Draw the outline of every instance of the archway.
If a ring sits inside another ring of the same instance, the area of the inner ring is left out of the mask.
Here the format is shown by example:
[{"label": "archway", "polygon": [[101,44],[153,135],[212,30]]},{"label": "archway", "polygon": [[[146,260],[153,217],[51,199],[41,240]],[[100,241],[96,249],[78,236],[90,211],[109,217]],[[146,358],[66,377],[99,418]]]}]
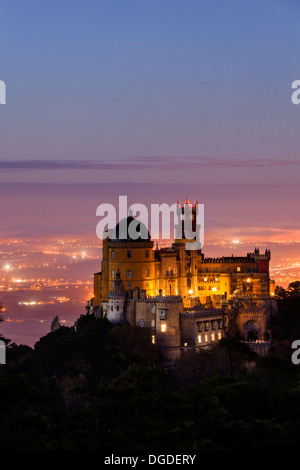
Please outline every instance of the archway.
[{"label": "archway", "polygon": [[254,330],[249,330],[247,333],[247,341],[251,342],[254,341],[258,340],[258,336],[256,331]]}]

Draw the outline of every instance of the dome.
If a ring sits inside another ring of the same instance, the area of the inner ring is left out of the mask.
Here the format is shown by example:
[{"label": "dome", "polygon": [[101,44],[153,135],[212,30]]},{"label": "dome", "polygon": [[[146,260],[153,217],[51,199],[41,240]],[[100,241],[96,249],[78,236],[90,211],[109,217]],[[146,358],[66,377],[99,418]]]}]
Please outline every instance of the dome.
[{"label": "dome", "polygon": [[[150,241],[151,237],[149,232],[145,225],[140,221],[129,215],[126,219],[122,219],[116,226],[112,234],[112,241]],[[132,230],[131,237],[129,232],[128,227]],[[129,224],[134,221],[132,225]]]}]

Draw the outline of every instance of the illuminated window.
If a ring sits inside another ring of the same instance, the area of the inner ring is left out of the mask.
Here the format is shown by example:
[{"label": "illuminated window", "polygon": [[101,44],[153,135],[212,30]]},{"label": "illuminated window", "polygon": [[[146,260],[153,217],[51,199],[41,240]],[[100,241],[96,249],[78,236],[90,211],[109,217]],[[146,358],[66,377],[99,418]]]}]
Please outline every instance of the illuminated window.
[{"label": "illuminated window", "polygon": [[213,332],[211,336],[212,341],[215,341],[215,335]]},{"label": "illuminated window", "polygon": [[186,341],[184,344],[184,347],[187,347],[188,343]]},{"label": "illuminated window", "polygon": [[198,343],[200,344],[202,340],[201,335],[198,335]]},{"label": "illuminated window", "polygon": [[162,333],[166,332],[167,327],[166,323],[162,323],[161,326],[161,332],[164,332]]},{"label": "illuminated window", "polygon": [[155,327],[155,320],[153,320],[155,319],[151,320],[151,327]]},{"label": "illuminated window", "polygon": [[205,338],[205,342],[208,342],[208,335],[206,333]]},{"label": "illuminated window", "polygon": [[154,343],[155,345],[155,339],[156,341],[155,335],[152,335],[151,340],[153,345]]},{"label": "illuminated window", "polygon": [[239,267],[237,267],[237,272],[240,272],[241,270],[241,268]]},{"label": "illuminated window", "polygon": [[222,334],[220,330],[218,333],[218,339],[220,340],[222,338]]},{"label": "illuminated window", "polygon": [[111,252],[111,259],[114,259],[115,257],[115,252],[113,249]]},{"label": "illuminated window", "polygon": [[132,258],[132,251],[131,250],[127,250],[127,258]]},{"label": "illuminated window", "polygon": [[207,282],[207,277],[204,277],[204,281]]},{"label": "illuminated window", "polygon": [[132,278],[132,270],[127,270],[127,274],[126,272],[127,275],[127,278]]}]

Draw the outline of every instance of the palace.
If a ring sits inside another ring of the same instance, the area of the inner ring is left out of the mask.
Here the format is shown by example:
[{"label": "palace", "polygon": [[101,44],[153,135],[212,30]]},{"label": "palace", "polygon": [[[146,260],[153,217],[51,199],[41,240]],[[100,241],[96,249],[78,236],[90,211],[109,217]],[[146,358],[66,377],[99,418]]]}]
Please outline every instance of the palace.
[{"label": "palace", "polygon": [[[151,329],[152,341],[158,344],[166,360],[172,361],[180,356],[182,350],[189,348],[196,350],[203,347],[208,347],[229,333],[237,330],[244,340],[260,347],[267,345],[270,339],[270,333],[267,329],[267,320],[277,306],[274,297],[275,285],[269,276],[269,263],[271,255],[269,249],[262,253],[257,249],[245,256],[230,256],[206,259],[201,249],[187,250],[186,243],[192,241],[185,239],[184,230],[181,239],[175,239],[170,248],[155,248],[149,232],[140,221],[140,232],[148,235],[134,240],[127,235],[127,239],[119,237],[119,223],[115,229],[115,238],[103,237],[103,251],[102,270],[94,275],[94,297],[88,303],[86,312],[94,312],[96,316],[106,317],[115,324],[127,321],[131,324]],[[196,204],[192,206],[191,217],[195,217]],[[133,219],[130,214],[127,218],[127,228]],[[183,207],[178,203],[178,210],[183,212]]]}]

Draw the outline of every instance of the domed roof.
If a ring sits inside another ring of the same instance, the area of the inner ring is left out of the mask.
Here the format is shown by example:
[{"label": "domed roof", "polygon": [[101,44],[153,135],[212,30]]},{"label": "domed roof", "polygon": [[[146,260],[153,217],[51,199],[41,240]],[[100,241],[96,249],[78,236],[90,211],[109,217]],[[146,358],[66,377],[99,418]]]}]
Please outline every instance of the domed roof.
[{"label": "domed roof", "polygon": [[149,232],[145,225],[140,221],[129,215],[126,219],[122,219],[116,226],[112,234],[112,241],[143,241],[152,240]]}]

